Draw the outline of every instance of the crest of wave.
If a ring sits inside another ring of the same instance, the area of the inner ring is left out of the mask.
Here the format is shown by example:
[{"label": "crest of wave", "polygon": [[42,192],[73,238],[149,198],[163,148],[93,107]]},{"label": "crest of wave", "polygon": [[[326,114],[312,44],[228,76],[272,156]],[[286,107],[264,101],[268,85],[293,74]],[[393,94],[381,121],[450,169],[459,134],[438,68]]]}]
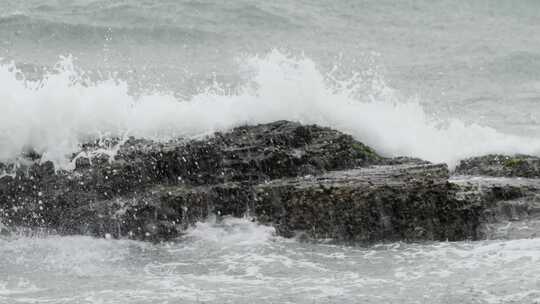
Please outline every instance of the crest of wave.
[{"label": "crest of wave", "polygon": [[386,155],[390,156],[401,155],[418,157],[435,162],[446,162],[452,166],[461,158],[489,153],[521,153],[534,154],[540,151],[540,141],[501,133],[493,129],[474,124],[468,125],[458,120],[440,121],[427,115],[416,100],[399,100],[398,95],[379,78],[364,81],[359,73],[344,81],[338,81],[320,72],[314,62],[308,58],[292,58],[275,50],[266,55],[248,58],[243,65],[247,79],[246,83],[232,94],[210,87],[187,100],[180,100],[171,94],[159,93],[144,94],[137,97],[130,95],[128,85],[120,80],[88,81],[75,68],[71,59],[65,58],[60,61],[55,72],[47,75],[40,81],[25,80],[12,64],[0,64],[0,161],[14,160],[25,149],[31,148],[42,155],[42,161],[50,160],[63,167],[69,167],[68,156],[77,150],[82,143],[96,138],[132,136],[164,140],[176,137],[195,136],[248,123],[261,123],[284,119],[329,126],[348,133]]}]

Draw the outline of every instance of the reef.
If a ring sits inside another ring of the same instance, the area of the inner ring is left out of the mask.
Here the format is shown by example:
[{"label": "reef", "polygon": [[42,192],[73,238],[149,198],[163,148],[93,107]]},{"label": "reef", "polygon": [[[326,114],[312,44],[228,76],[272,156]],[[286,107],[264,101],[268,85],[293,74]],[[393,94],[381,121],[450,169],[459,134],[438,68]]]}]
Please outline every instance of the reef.
[{"label": "reef", "polygon": [[[445,164],[434,164],[418,159],[404,157],[387,158],[348,135],[329,128],[286,121],[241,127],[196,139],[161,142],[132,138],[119,144],[115,155],[95,153],[95,144],[84,145],[79,153],[72,155],[74,170],[56,170],[51,162],[39,162],[34,154],[26,165],[12,166],[0,165],[0,172],[8,170],[0,179],[0,231],[5,234],[14,232],[43,230],[60,234],[78,234],[157,241],[175,239],[195,223],[208,217],[249,216],[261,223],[275,226],[278,235],[306,239],[361,243],[393,241],[472,240],[497,237],[525,237],[534,235],[536,218],[540,211],[535,200],[540,186],[533,177],[537,177],[537,159],[532,157],[518,156],[513,157],[489,156],[461,161],[453,177]],[[470,177],[478,174],[498,177]],[[515,176],[525,176],[529,179],[516,180]],[[513,229],[519,221],[521,228]]]}]

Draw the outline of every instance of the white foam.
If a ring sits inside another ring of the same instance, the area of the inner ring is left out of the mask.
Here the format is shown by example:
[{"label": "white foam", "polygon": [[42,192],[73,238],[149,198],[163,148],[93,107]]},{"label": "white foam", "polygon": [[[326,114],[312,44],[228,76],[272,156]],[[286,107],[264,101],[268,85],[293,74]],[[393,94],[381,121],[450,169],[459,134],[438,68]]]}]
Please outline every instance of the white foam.
[{"label": "white foam", "polygon": [[192,228],[187,231],[186,236],[198,241],[217,243],[223,246],[252,246],[260,244],[265,244],[273,238],[276,230],[270,226],[260,225],[253,220],[245,217],[244,218],[224,217],[221,221],[217,222],[215,217],[212,217],[203,222],[199,222]]},{"label": "white foam", "polygon": [[[266,229],[246,219],[227,220],[223,222],[207,222],[212,228],[200,225],[190,231],[193,241],[157,244],[120,240],[111,241],[80,236],[61,237],[55,236],[0,240],[0,270],[3,275],[0,279],[0,303],[28,302],[61,303],[161,303],[166,302],[197,303],[201,302],[220,303],[226,302],[241,303],[317,303],[321,302],[358,303],[509,303],[535,303],[540,295],[537,283],[539,279],[540,239],[534,239],[422,244],[383,244],[368,248],[263,240],[272,236]],[[253,241],[236,244],[241,236]],[[264,241],[255,242],[258,237]],[[65,288],[67,281],[71,288]]]},{"label": "white foam", "polygon": [[401,98],[378,77],[365,80],[358,76],[345,81],[332,81],[318,70],[316,64],[308,58],[292,58],[275,51],[263,57],[256,56],[244,61],[246,84],[234,93],[226,93],[211,88],[186,100],[180,100],[172,95],[155,93],[135,97],[130,95],[128,85],[120,80],[110,80],[91,82],[83,79],[69,58],[61,60],[57,68],[58,72],[47,75],[39,82],[21,79],[13,65],[5,64],[0,66],[0,161],[13,160],[28,146],[43,154],[43,160],[51,160],[59,165],[68,166],[66,155],[77,151],[80,144],[91,139],[113,136],[120,137],[127,135],[157,139],[165,139],[181,136],[194,136],[247,123],[262,123],[282,119],[326,125],[349,133],[384,154],[390,156],[402,155],[419,157],[436,162],[446,162],[452,165],[462,158],[489,153],[518,153],[537,154],[540,150],[540,140],[503,134],[493,129],[474,124],[468,125],[456,119],[443,122],[428,115],[417,100]]},{"label": "white foam", "polygon": [[8,286],[10,285],[1,281],[0,282],[0,297],[2,296],[19,295],[29,294],[35,292],[43,290],[30,283],[29,281],[22,278],[20,278],[15,282],[14,286]]},{"label": "white foam", "polygon": [[[47,236],[45,237],[23,237],[9,238],[4,240],[0,238],[0,254],[12,257],[10,263],[27,267],[39,267],[43,270],[60,273],[79,276],[80,277],[90,275],[113,273],[113,270],[106,266],[123,261],[129,250],[128,245],[133,244],[137,247],[139,243],[127,241],[116,241],[114,242],[103,239],[96,239],[89,237],[76,236],[71,237]],[[5,265],[0,262],[0,269]],[[87,249],[92,247],[92,251]]]}]

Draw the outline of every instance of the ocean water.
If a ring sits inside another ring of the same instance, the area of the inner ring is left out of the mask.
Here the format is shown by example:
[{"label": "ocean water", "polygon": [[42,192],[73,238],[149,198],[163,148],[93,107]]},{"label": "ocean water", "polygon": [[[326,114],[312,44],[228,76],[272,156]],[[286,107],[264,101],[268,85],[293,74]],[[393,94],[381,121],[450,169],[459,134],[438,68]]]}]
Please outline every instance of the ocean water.
[{"label": "ocean water", "polygon": [[87,237],[22,237],[0,241],[0,268],[3,274],[0,280],[0,302],[7,303],[401,303],[540,303],[540,274],[537,267],[540,262],[540,239],[451,243],[415,244],[394,243],[367,248],[322,244],[308,244],[273,236],[273,228],[259,225],[247,219],[226,219],[221,224],[210,221],[196,225],[179,243],[155,245],[135,241],[94,239]]},{"label": "ocean water", "polygon": [[[69,156],[84,142],[98,138],[135,136],[163,140],[175,137],[194,137],[244,124],[286,119],[329,126],[350,134],[388,156],[413,156],[453,166],[462,158],[489,153],[540,153],[540,1],[466,0],[259,1],[109,0],[0,0],[0,162],[16,162],[21,153],[31,148],[58,166],[70,169]],[[370,303],[539,303],[537,239],[480,242],[476,243],[394,244],[363,248],[304,243],[274,237],[270,228],[245,221],[216,224],[209,220],[193,229],[189,238],[173,244],[154,245],[127,241],[100,240],[84,237],[24,236],[0,240],[0,303],[174,303],[180,302],[249,303]]]}]

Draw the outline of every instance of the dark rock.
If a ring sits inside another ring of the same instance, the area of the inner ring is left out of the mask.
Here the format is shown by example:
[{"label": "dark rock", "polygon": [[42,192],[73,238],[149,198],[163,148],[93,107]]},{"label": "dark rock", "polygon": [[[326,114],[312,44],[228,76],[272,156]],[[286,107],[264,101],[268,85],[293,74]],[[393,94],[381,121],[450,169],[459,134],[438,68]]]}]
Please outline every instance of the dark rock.
[{"label": "dark rock", "polygon": [[[128,196],[141,197],[156,188],[170,186],[190,188],[235,182],[244,185],[254,185],[278,178],[292,177],[381,163],[385,160],[368,147],[349,136],[331,129],[314,126],[304,126],[294,122],[280,121],[269,124],[241,127],[203,139],[186,141],[180,140],[162,143],[132,138],[122,144],[118,141],[84,145],[82,152],[74,155],[75,171],[56,171],[52,163],[31,163],[18,167],[14,176],[4,176],[0,181],[0,216],[11,225],[26,227],[42,227],[56,229],[63,233],[88,233],[100,235],[112,229],[108,220],[111,216],[119,217],[124,204],[121,199]],[[123,226],[137,226],[137,231],[131,231],[135,235],[146,235],[149,228],[161,226],[152,224],[146,220],[152,216],[158,224],[163,220],[153,211],[152,207],[147,205],[127,210],[126,214],[136,213],[138,217],[125,223],[115,222],[115,231],[120,231],[117,235],[123,235]],[[115,156],[95,153],[95,149],[113,145],[121,144]],[[170,217],[182,214],[180,210],[170,207]],[[150,231],[163,237],[168,233],[164,230]]]},{"label": "dark rock", "polygon": [[62,224],[59,229],[65,233],[77,233],[84,232],[96,235],[110,233],[116,236],[126,236],[154,240],[178,236],[191,224],[212,214],[239,216],[246,214],[254,215],[259,222],[274,225],[280,235],[291,237],[300,232],[312,239],[331,239],[349,242],[369,243],[378,241],[415,240],[459,240],[476,238],[478,210],[467,208],[466,202],[452,199],[453,189],[447,181],[448,171],[445,165],[408,165],[385,166],[331,172],[319,176],[282,179],[256,185],[234,182],[209,186],[192,187],[178,186],[157,186],[135,196],[123,197],[71,210],[68,218],[73,220]]},{"label": "dark rock", "polygon": [[471,208],[475,207],[480,210],[478,220],[479,224],[477,234],[478,238],[484,239],[517,238],[536,237],[540,231],[540,179],[460,176],[454,177],[449,181],[457,188],[456,198],[466,203]]},{"label": "dark rock", "polygon": [[503,155],[489,155],[485,156],[477,157],[462,160],[455,170],[455,174],[472,175],[479,175],[503,177],[517,177],[536,178],[540,177],[540,158],[534,156],[522,155],[509,156]]},{"label": "dark rock", "polygon": [[[242,127],[197,140],[177,140],[164,143],[132,138],[124,142],[114,140],[83,145],[82,150],[73,156],[74,171],[55,170],[52,163],[29,162],[17,167],[0,165],[0,221],[4,225],[2,230],[17,228],[44,229],[66,234],[108,235],[148,240],[167,240],[181,235],[190,225],[211,215],[226,216],[252,215],[261,223],[274,225],[279,234],[288,237],[299,235],[312,239],[333,239],[338,241],[368,243],[382,241],[453,240],[476,239],[490,236],[487,227],[508,221],[533,219],[538,209],[534,204],[522,204],[520,200],[536,198],[536,187],[519,184],[500,184],[488,182],[486,186],[473,182],[453,179],[449,182],[448,167],[413,158],[384,158],[350,136],[328,128],[301,125],[293,122],[279,121],[274,123]],[[463,174],[492,171],[511,175],[534,174],[535,159],[530,157],[496,162],[489,157],[464,161],[456,171]],[[96,153],[104,146],[118,146],[114,155]]]},{"label": "dark rock", "polygon": [[260,221],[274,222],[278,231],[284,235],[290,235],[299,230],[313,238],[326,238],[365,243],[381,241],[414,240],[454,240],[475,238],[475,227],[471,224],[477,216],[464,209],[464,203],[452,199],[452,190],[447,182],[448,171],[445,165],[409,165],[384,166],[333,172],[317,177],[278,181],[256,187],[257,199],[254,205],[254,213]]}]

